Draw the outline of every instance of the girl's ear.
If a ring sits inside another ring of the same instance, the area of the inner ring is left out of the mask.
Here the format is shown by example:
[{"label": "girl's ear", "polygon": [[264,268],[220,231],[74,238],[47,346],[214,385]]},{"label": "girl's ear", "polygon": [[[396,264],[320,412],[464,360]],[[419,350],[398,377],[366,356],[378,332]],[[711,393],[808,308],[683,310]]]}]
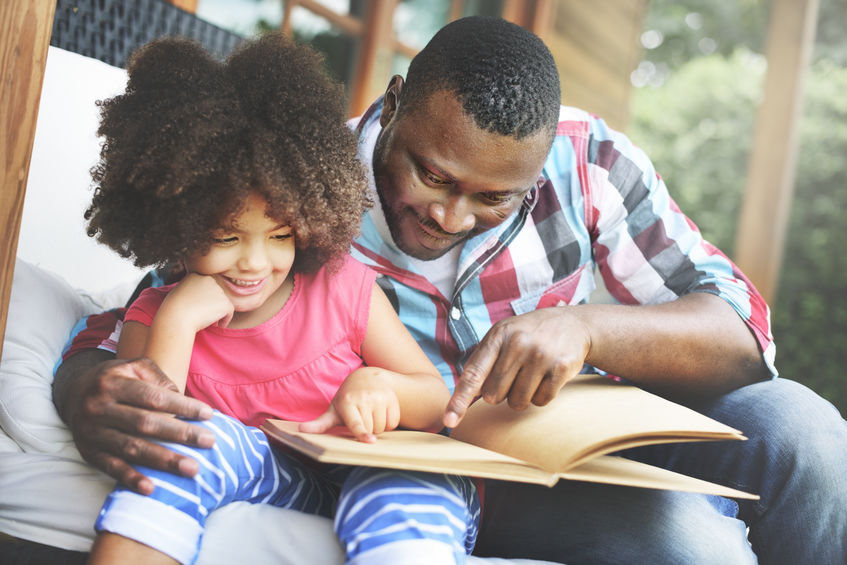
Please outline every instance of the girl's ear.
[{"label": "girl's ear", "polygon": [[165,284],[178,281],[185,277],[189,273],[185,259],[178,262],[171,262],[166,269],[168,269],[167,273],[168,279]]},{"label": "girl's ear", "polygon": [[383,107],[380,116],[380,124],[384,129],[395,115],[399,107],[401,93],[404,83],[404,79],[399,75],[394,75],[390,80],[384,96]]},{"label": "girl's ear", "polygon": [[187,258],[182,258],[177,261],[171,261],[166,267],[167,277],[174,280],[179,280],[189,273],[188,262]]}]

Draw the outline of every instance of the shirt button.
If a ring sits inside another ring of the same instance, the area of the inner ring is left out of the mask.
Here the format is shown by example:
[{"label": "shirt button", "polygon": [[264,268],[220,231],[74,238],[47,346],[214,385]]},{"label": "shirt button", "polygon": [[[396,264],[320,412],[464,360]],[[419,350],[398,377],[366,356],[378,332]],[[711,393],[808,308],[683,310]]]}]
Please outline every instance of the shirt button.
[{"label": "shirt button", "polygon": [[455,320],[459,320],[461,316],[461,313],[458,307],[453,307],[451,310],[450,314],[452,319]]}]

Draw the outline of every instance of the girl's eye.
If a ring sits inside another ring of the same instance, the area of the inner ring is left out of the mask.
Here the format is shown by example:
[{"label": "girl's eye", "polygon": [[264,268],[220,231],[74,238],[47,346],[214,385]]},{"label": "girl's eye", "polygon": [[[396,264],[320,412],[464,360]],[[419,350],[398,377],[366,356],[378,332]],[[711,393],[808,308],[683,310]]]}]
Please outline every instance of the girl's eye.
[{"label": "girl's eye", "polygon": [[276,240],[281,241],[287,240],[291,238],[293,234],[289,232],[290,233],[280,234],[276,234],[272,236],[272,239]]},{"label": "girl's eye", "polygon": [[235,243],[237,241],[237,237],[233,236],[227,237],[217,237],[213,238],[213,243],[219,245],[226,245]]}]

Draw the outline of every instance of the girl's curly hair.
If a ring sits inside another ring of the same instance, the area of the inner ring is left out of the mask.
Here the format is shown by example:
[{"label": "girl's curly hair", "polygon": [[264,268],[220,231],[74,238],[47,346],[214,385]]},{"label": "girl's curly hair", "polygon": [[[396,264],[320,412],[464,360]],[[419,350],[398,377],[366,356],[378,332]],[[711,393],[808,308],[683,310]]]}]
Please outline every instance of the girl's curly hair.
[{"label": "girl's curly hair", "polygon": [[100,102],[101,121],[98,133],[105,138],[98,164],[91,170],[96,192],[85,215],[88,234],[140,266],[159,266],[210,250],[213,231],[231,223],[253,191],[267,199],[269,218],[293,227],[297,249],[293,270],[308,273],[346,253],[369,203],[365,171],[356,158],[356,138],[344,123],[343,90],[324,72],[320,56],[306,46],[297,45],[278,33],[242,43],[223,63],[216,60],[198,44],[188,40],[171,38],[156,40],[138,49],[129,60],[126,93]]}]

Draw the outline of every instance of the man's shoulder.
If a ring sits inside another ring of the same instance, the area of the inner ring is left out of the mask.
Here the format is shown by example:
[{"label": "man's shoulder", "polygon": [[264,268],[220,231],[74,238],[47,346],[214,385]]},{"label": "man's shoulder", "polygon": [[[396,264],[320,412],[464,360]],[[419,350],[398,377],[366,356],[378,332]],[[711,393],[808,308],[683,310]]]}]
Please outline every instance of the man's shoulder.
[{"label": "man's shoulder", "polygon": [[557,130],[556,133],[557,137],[586,137],[599,127],[606,127],[602,119],[588,111],[576,107],[568,106],[560,106]]},{"label": "man's shoulder", "polygon": [[358,116],[352,117],[347,120],[347,126],[359,134],[371,123],[375,121],[377,122],[383,105],[383,97],[380,97],[370,105],[365,112]]},{"label": "man's shoulder", "polygon": [[577,107],[561,105],[559,113],[559,122],[589,122],[596,118],[596,116],[588,111]]}]

